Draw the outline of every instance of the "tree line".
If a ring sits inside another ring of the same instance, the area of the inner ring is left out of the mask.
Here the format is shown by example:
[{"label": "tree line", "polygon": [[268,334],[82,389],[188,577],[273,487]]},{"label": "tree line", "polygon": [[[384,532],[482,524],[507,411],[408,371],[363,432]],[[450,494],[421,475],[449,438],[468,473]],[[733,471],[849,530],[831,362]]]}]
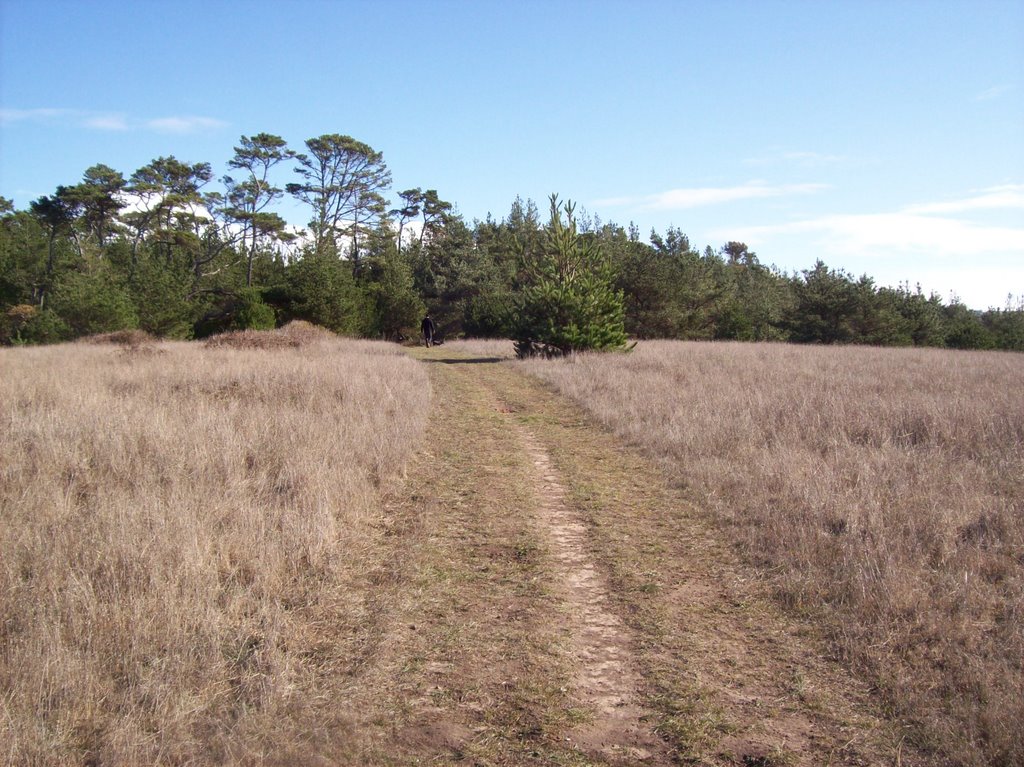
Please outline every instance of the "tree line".
[{"label": "tree line", "polygon": [[[0,344],[55,343],[90,334],[137,328],[162,338],[189,339],[237,329],[267,329],[299,318],[344,334],[398,340],[414,333],[423,314],[429,311],[443,336],[514,337],[523,353],[540,345],[554,351],[623,346],[627,334],[635,338],[722,339],[837,344],[905,345],[1024,351],[1024,300],[982,313],[909,287],[878,287],[869,276],[856,277],[820,262],[792,274],[766,265],[743,243],[729,242],[717,249],[693,247],[683,232],[673,228],[642,241],[637,227],[605,223],[553,198],[547,220],[532,201],[514,200],[506,216],[468,222],[435,189],[411,188],[390,199],[391,176],[381,153],[349,136],[330,134],[308,139],[298,152],[276,135],[260,134],[241,138],[219,179],[210,165],[161,156],[127,176],[103,164],[88,168],[78,183],[60,187],[21,210],[0,197]],[[300,202],[310,214],[306,230],[291,229],[277,210],[286,196]]]}]

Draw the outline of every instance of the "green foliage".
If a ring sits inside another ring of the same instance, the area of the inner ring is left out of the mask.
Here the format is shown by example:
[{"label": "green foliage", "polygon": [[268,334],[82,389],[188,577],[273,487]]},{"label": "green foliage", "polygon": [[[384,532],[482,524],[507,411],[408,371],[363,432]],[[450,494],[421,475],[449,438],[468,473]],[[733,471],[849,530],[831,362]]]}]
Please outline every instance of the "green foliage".
[{"label": "green foliage", "polygon": [[305,141],[307,152],[294,155],[299,164],[295,169],[302,182],[287,184],[287,191],[312,208],[313,215],[310,226],[315,239],[314,250],[319,255],[325,255],[329,246],[340,251],[339,238],[346,235],[353,238],[352,253],[358,261],[358,237],[366,224],[371,231],[378,217],[382,216],[387,206],[382,194],[390,186],[391,176],[381,153],[347,135],[326,134]]},{"label": "green foliage", "polygon": [[320,256],[307,252],[305,256],[289,267],[286,274],[286,283],[282,290],[273,291],[272,296],[280,303],[284,320],[302,319],[340,334],[351,335],[361,335],[370,331],[372,313],[371,304],[364,293],[355,282],[351,269],[347,263],[331,256]]},{"label": "green foliage", "polygon": [[234,305],[234,314],[231,328],[235,330],[266,330],[273,329],[276,325],[276,316],[272,307],[265,304],[259,290],[251,288],[246,288],[238,292]]},{"label": "green foliage", "polygon": [[1024,351],[1024,306],[1014,309],[1009,306],[1003,310],[991,310],[982,314],[982,321],[984,325],[994,339],[997,348],[1019,352]]},{"label": "green foliage", "polygon": [[620,229],[609,242],[607,235],[602,242],[613,245],[612,252],[618,255],[618,285],[624,293],[626,302],[626,327],[630,334],[642,338],[673,338],[704,339],[716,336],[716,316],[725,315],[723,306],[729,291],[724,267],[719,258],[710,254],[705,257],[691,248],[688,238],[678,229],[669,229],[664,238],[652,233],[652,246],[628,240]]},{"label": "green foliage", "polygon": [[268,330],[277,327],[277,314],[273,306],[266,304],[261,289],[242,286],[235,291],[219,293],[211,302],[205,314],[196,321],[190,331],[197,338],[204,338],[225,332],[241,330]]},{"label": "green foliage", "polygon": [[980,323],[980,312],[975,312],[958,302],[954,302],[944,309],[946,330],[945,339],[946,345],[951,348],[964,349],[991,349],[996,347],[996,339],[990,329]]},{"label": "green foliage", "polygon": [[440,221],[434,221],[428,237],[410,245],[404,252],[413,266],[414,283],[442,333],[448,335],[493,335],[500,326],[507,338],[508,326],[508,298],[515,272],[516,260],[499,255],[499,249],[481,245],[480,241],[457,214],[445,213]]},{"label": "green foliage", "polygon": [[414,288],[411,270],[394,248],[389,248],[387,252],[374,260],[370,266],[369,295],[374,307],[373,334],[389,340],[397,340],[401,335],[410,336],[414,335],[425,310],[425,305]]},{"label": "green foliage", "polygon": [[802,279],[794,279],[795,306],[790,318],[791,339],[799,342],[833,344],[855,341],[854,324],[858,309],[858,297],[856,288],[846,272],[830,270],[820,259],[812,269],[802,272]]},{"label": "green foliage", "polygon": [[42,309],[21,329],[19,336],[20,341],[27,344],[49,344],[61,342],[72,338],[72,331],[68,324],[53,311],[48,309]]},{"label": "green foliage", "polygon": [[147,250],[140,255],[129,280],[129,287],[141,329],[155,336],[177,339],[184,339],[191,335],[197,307],[190,299],[190,291],[193,281],[191,272],[183,264],[153,254]]},{"label": "green foliage", "polygon": [[0,344],[11,345],[38,344],[56,343],[71,338],[71,330],[64,321],[49,309],[39,309],[35,306],[22,304],[12,307],[0,316]]},{"label": "green foliage", "polygon": [[513,332],[518,356],[540,353],[563,355],[581,351],[622,349],[626,342],[623,293],[614,286],[614,275],[610,263],[593,239],[579,236],[571,202],[564,205],[566,221],[562,220],[563,208],[553,194],[551,198],[551,219],[545,231],[544,249],[537,253],[523,252],[524,283],[518,297]]},{"label": "green foliage", "polygon": [[943,307],[940,297],[933,295],[926,298],[919,287],[912,293],[906,285],[896,289],[883,289],[879,292],[887,296],[888,302],[903,320],[903,326],[911,344],[915,346],[945,346],[945,337]]},{"label": "green foliage", "polygon": [[65,191],[65,197],[75,205],[81,216],[80,223],[86,234],[94,239],[102,247],[117,227],[116,215],[126,205],[121,200],[121,193],[126,183],[122,174],[104,165],[100,164],[86,169],[81,183]]},{"label": "green foliage", "polygon": [[295,156],[281,137],[271,134],[261,133],[252,137],[242,136],[234,156],[228,163],[230,168],[243,171],[246,175],[240,181],[225,175],[223,182],[227,189],[224,212],[227,217],[242,227],[241,248],[246,256],[246,287],[253,286],[254,264],[261,242],[290,239],[285,222],[278,214],[266,211],[267,206],[282,196],[282,189],[270,183],[269,174],[275,166]]},{"label": "green foliage", "polygon": [[50,280],[46,274],[47,236],[37,219],[25,211],[3,215],[0,219],[0,306],[11,306],[21,303],[39,303]]},{"label": "green foliage", "polygon": [[129,292],[121,280],[107,268],[99,265],[86,271],[73,271],[65,273],[57,282],[53,295],[52,308],[57,315],[70,329],[74,337],[137,328],[139,320]]},{"label": "green foliage", "polygon": [[462,305],[462,326],[466,337],[487,338],[507,338],[512,335],[515,307],[515,295],[509,290],[494,289],[490,292],[482,293],[465,299]]}]

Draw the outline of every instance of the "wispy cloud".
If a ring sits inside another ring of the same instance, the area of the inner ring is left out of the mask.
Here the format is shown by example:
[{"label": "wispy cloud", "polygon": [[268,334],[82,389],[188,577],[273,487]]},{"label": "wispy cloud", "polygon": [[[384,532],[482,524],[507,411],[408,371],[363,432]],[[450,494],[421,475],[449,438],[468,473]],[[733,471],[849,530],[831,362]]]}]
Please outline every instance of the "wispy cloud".
[{"label": "wispy cloud", "polygon": [[910,206],[905,209],[909,213],[928,214],[956,213],[980,210],[1007,209],[1024,210],[1024,184],[1009,184],[980,190],[971,196],[958,200],[919,204]]},{"label": "wispy cloud", "polygon": [[216,130],[227,126],[226,122],[213,118],[197,116],[172,116],[148,120],[144,122],[145,127],[158,132],[175,133],[193,133],[208,130]]},{"label": "wispy cloud", "polygon": [[642,196],[610,198],[594,201],[593,207],[623,207],[657,211],[680,210],[752,199],[758,199],[817,193],[829,187],[824,184],[809,183],[805,184],[771,185],[761,181],[752,181],[742,185],[727,187],[713,187],[679,188],[651,195]]},{"label": "wispy cloud", "polygon": [[97,130],[110,131],[126,131],[130,129],[129,123],[123,115],[115,114],[101,114],[83,118],[82,125],[86,127]]},{"label": "wispy cloud", "polygon": [[73,110],[50,108],[38,108],[36,109],[0,109],[0,125],[8,125],[20,122],[30,122],[51,121],[59,119],[73,113]]},{"label": "wispy cloud", "polygon": [[719,238],[739,239],[756,244],[774,236],[800,234],[819,235],[815,239],[823,250],[847,256],[885,256],[895,254],[917,254],[941,258],[958,258],[986,255],[1024,257],[1024,226],[983,224],[955,214],[994,209],[1024,209],[1024,185],[1007,185],[984,190],[961,200],[910,205],[894,212],[863,214],[836,214],[767,226],[756,226],[710,233]]},{"label": "wispy cloud", "polygon": [[728,235],[720,235],[755,242],[772,235],[804,233],[821,233],[820,243],[830,251],[856,255],[887,254],[895,251],[959,257],[987,253],[1016,252],[1024,254],[1024,228],[988,226],[958,219],[899,212],[895,213],[834,215],[771,226],[749,227]]},{"label": "wispy cloud", "polygon": [[59,108],[37,108],[35,109],[0,109],[0,125],[12,125],[18,123],[31,123],[54,124],[92,130],[121,132],[130,131],[151,131],[165,133],[194,133],[221,129],[229,124],[224,121],[210,117],[190,115],[175,115],[152,118],[136,118],[121,113]]},{"label": "wispy cloud", "polygon": [[1015,86],[1011,84],[1000,84],[989,88],[979,93],[975,97],[974,101],[988,101],[996,99],[1014,90]]}]

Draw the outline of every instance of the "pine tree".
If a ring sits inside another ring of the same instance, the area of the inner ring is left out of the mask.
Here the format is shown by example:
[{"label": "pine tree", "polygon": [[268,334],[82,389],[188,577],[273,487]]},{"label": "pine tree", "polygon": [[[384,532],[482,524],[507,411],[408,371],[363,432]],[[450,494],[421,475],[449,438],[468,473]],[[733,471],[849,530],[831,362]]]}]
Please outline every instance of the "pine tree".
[{"label": "pine tree", "polygon": [[556,195],[551,196],[551,220],[546,228],[543,247],[535,254],[524,249],[522,256],[523,285],[518,297],[514,326],[514,338],[519,357],[536,355],[561,356],[580,351],[622,349],[626,342],[623,292],[615,288],[612,265],[593,238],[578,234],[572,202],[560,205]]}]

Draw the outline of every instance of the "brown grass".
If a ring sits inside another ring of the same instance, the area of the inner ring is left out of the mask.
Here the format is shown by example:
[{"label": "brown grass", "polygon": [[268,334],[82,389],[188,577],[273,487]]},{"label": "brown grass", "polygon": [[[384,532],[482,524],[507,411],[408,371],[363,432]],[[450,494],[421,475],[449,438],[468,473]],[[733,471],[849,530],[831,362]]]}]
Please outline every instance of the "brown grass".
[{"label": "brown grass", "polygon": [[294,320],[278,330],[266,331],[248,330],[227,332],[211,336],[204,341],[204,345],[211,348],[260,349],[295,348],[328,341],[336,338],[335,334],[323,328],[301,320]]},{"label": "brown grass", "polygon": [[107,344],[118,345],[130,348],[134,348],[157,343],[157,339],[145,331],[137,329],[132,329],[92,335],[79,338],[76,343],[103,345]]},{"label": "brown grass", "polygon": [[696,493],[773,587],[782,604],[827,628],[837,652],[876,683],[895,712],[915,724],[918,740],[942,762],[971,765],[1008,765],[1024,763],[1024,672],[1024,396],[1024,356],[992,353],[650,342],[628,355],[581,356],[566,362],[530,362],[523,365],[584,404],[610,427],[659,458],[678,481]]},{"label": "brown grass", "polygon": [[0,764],[308,763],[314,753],[344,754],[347,713],[338,703],[346,669],[354,662],[375,554],[373,534],[382,487],[399,472],[422,435],[426,376],[414,362],[385,344],[337,340],[299,326],[285,331],[318,341],[272,350],[167,343],[161,355],[125,355],[107,345],[80,345],[0,350]]},{"label": "brown grass", "polygon": [[515,359],[515,354],[513,341],[496,339],[467,339],[447,342],[441,349],[478,358]]}]

